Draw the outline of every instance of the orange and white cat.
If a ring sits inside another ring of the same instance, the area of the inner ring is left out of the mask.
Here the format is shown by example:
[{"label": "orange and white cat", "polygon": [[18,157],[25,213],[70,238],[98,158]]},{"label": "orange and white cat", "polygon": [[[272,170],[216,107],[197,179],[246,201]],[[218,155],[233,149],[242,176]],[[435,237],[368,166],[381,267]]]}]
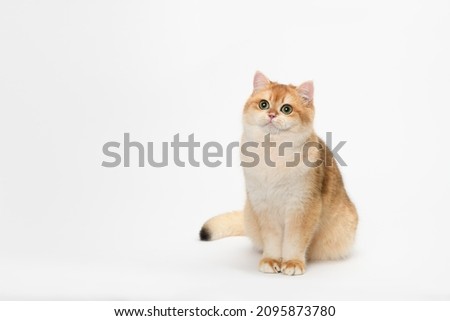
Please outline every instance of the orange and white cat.
[{"label": "orange and white cat", "polygon": [[[262,257],[259,263],[259,270],[266,273],[283,273],[289,275],[304,274],[307,260],[339,259],[348,255],[353,243],[358,222],[356,209],[346,193],[340,172],[331,152],[313,130],[314,109],[313,98],[314,90],[313,83],[309,81],[297,86],[280,84],[269,80],[260,72],[256,72],[254,79],[254,91],[245,104],[243,115],[243,132],[241,145],[259,143],[251,151],[259,157],[259,162],[246,166],[252,162],[249,153],[240,153],[244,171],[247,199],[243,210],[219,215],[208,220],[203,226],[200,232],[200,240],[213,240],[228,236],[243,235],[250,237],[253,242],[262,252]],[[261,144],[268,137],[273,148],[268,149]],[[283,143],[287,146],[278,149]],[[270,162],[265,161],[269,156]]]}]

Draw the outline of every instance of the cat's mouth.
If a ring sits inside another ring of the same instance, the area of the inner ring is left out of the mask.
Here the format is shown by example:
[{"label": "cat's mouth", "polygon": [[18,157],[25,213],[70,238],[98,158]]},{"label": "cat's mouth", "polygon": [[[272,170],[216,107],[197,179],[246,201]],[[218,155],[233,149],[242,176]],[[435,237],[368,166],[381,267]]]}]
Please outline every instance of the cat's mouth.
[{"label": "cat's mouth", "polygon": [[270,121],[263,126],[263,127],[267,129],[269,132],[274,133],[279,132],[277,131],[281,131],[285,130],[281,128],[274,123],[275,122]]}]

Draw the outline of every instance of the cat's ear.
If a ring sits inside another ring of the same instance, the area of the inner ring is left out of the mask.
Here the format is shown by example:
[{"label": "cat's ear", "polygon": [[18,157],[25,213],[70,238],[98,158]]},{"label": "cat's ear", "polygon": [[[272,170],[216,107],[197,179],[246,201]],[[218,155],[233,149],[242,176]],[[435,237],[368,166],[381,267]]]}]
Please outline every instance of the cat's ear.
[{"label": "cat's ear", "polygon": [[262,73],[260,71],[256,71],[253,81],[253,90],[256,91],[261,89],[270,84],[270,80]]},{"label": "cat's ear", "polygon": [[297,90],[299,94],[305,101],[309,102],[313,100],[314,90],[314,88],[313,81],[306,81],[297,87]]}]

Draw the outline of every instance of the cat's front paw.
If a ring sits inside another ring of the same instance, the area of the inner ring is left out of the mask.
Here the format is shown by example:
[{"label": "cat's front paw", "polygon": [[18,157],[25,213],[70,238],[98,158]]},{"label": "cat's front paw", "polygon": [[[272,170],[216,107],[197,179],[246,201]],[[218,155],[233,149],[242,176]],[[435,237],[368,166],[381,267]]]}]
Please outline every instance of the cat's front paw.
[{"label": "cat's front paw", "polygon": [[292,275],[290,276],[296,275],[300,275],[304,274],[305,270],[305,264],[303,261],[297,260],[287,260],[282,263],[281,268],[281,272],[286,275]]},{"label": "cat's front paw", "polygon": [[279,273],[281,270],[281,263],[279,260],[268,258],[264,258],[260,260],[259,265],[259,271],[265,273]]}]

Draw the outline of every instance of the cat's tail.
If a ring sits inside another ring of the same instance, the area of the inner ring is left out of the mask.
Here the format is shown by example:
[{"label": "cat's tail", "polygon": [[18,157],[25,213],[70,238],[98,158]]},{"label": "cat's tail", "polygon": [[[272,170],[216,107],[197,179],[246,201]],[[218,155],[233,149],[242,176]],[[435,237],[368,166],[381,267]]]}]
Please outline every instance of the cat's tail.
[{"label": "cat's tail", "polygon": [[205,222],[200,231],[200,239],[203,241],[217,240],[218,239],[230,236],[241,236],[245,235],[244,228],[244,217],[242,211],[234,211],[215,216]]}]

